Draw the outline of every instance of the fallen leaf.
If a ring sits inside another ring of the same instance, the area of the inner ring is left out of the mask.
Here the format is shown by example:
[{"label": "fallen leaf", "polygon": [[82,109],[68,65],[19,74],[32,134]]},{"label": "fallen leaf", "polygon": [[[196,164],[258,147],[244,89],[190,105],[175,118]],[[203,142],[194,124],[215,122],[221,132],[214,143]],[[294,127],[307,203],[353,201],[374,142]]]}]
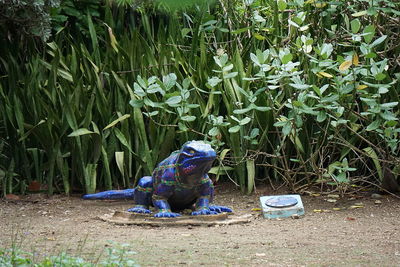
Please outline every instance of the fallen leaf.
[{"label": "fallen leaf", "polygon": [[352,221],[357,220],[353,217],[346,217],[346,220]]},{"label": "fallen leaf", "polygon": [[340,198],[340,196],[336,194],[328,194],[327,197],[330,198]]},{"label": "fallen leaf", "polygon": [[341,64],[339,67],[340,72],[341,71],[344,71],[348,69],[349,69],[352,64],[352,61],[350,60],[346,60],[348,61],[345,61],[342,63]]},{"label": "fallen leaf", "polygon": [[338,202],[337,201],[337,199],[328,199],[325,201],[332,203]]},{"label": "fallen leaf", "polygon": [[332,208],[332,210],[337,211],[342,210],[342,208]]},{"label": "fallen leaf", "polygon": [[263,257],[267,255],[264,253],[256,253],[255,255],[258,257]]},{"label": "fallen leaf", "polygon": [[37,181],[35,180],[31,182],[28,187],[28,190],[32,192],[36,192],[41,190],[41,184]]},{"label": "fallen leaf", "polygon": [[320,73],[320,75],[328,78],[332,78],[334,76],[326,72],[320,71],[322,72],[318,72],[319,75]]},{"label": "fallen leaf", "polygon": [[357,54],[355,53],[354,55],[353,53],[352,62],[355,66],[359,65],[359,58]]},{"label": "fallen leaf", "polygon": [[359,85],[355,88],[358,90],[362,90],[366,88],[368,88],[368,86],[366,85]]},{"label": "fallen leaf", "polygon": [[5,199],[10,200],[20,200],[20,197],[14,194],[7,194],[6,196],[5,194]]},{"label": "fallen leaf", "polygon": [[252,208],[251,211],[261,211],[261,208]]},{"label": "fallen leaf", "polygon": [[374,204],[381,204],[383,202],[380,200],[375,200]]},{"label": "fallen leaf", "polygon": [[313,193],[309,196],[317,197],[321,195],[318,193]]},{"label": "fallen leaf", "polygon": [[348,208],[350,209],[355,209],[360,208],[364,208],[364,206],[360,205],[353,205]]},{"label": "fallen leaf", "polygon": [[321,213],[323,211],[320,209],[314,209],[313,212],[317,213]]}]

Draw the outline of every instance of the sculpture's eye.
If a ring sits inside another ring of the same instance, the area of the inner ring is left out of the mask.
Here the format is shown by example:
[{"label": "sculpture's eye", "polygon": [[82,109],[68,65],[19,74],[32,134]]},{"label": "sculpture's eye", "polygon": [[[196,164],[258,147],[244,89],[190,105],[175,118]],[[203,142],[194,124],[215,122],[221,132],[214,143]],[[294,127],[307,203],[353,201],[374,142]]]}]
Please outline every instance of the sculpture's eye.
[{"label": "sculpture's eye", "polygon": [[194,150],[190,150],[189,152],[190,154],[194,154],[196,152]]}]

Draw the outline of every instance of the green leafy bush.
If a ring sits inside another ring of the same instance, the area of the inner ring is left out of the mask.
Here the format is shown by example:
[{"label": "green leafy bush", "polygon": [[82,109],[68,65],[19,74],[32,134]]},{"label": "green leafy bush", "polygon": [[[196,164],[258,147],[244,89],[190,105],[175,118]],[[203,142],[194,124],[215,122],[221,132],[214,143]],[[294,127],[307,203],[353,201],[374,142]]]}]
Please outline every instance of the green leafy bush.
[{"label": "green leafy bush", "polygon": [[[0,180],[3,194],[24,190],[34,179],[48,185],[48,193],[56,190],[69,193],[73,187],[90,193],[99,188],[130,187],[141,176],[150,174],[156,163],[187,140],[202,139],[210,141],[220,152],[220,160],[212,172],[218,176],[227,175],[245,191],[250,193],[257,182],[285,183],[294,191],[303,191],[313,185],[333,185],[344,192],[352,185],[381,184],[389,172],[397,179],[399,156],[399,67],[394,55],[398,54],[398,3],[390,1],[327,1],[235,1],[219,0],[209,6],[192,5],[182,11],[176,10],[170,13],[139,1],[126,6],[108,3],[94,7],[92,2],[65,1],[54,17],[58,31],[47,45],[44,54],[30,54],[25,64],[9,45],[0,60],[0,110],[5,141],[10,145],[1,161]],[[76,10],[78,5],[87,5],[87,10]]]}]

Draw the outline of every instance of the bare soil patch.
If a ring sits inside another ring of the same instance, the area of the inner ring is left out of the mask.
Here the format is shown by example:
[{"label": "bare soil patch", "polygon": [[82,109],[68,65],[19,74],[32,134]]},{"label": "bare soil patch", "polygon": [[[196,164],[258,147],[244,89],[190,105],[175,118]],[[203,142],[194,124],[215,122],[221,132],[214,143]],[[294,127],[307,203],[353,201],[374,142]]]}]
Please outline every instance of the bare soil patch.
[{"label": "bare soil patch", "polygon": [[306,212],[305,216],[299,219],[268,220],[263,218],[255,208],[259,208],[259,196],[272,194],[270,190],[260,189],[253,196],[247,196],[234,189],[224,189],[224,185],[219,188],[214,203],[232,207],[236,215],[253,214],[255,218],[249,223],[245,224],[203,227],[192,226],[162,227],[111,224],[97,219],[101,215],[110,213],[116,210],[125,210],[133,206],[131,201],[84,201],[77,197],[31,195],[25,196],[18,200],[0,200],[0,247],[8,247],[12,244],[20,244],[25,251],[36,253],[40,256],[55,255],[63,251],[93,259],[106,247],[110,245],[109,241],[130,244],[130,248],[137,253],[135,257],[137,263],[144,266],[174,266],[179,265],[204,266],[303,266],[400,266],[400,200],[388,195],[382,196],[380,205],[367,194],[363,196],[348,196],[333,203],[327,202],[324,196],[302,196]]}]

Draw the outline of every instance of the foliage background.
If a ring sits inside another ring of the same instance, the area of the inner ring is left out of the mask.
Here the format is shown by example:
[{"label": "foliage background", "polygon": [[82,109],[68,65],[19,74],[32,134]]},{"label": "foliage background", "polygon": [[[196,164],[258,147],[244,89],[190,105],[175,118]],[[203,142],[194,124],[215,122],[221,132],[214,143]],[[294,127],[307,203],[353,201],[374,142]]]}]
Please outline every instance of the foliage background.
[{"label": "foliage background", "polygon": [[211,142],[220,153],[219,160],[212,170],[215,179],[230,179],[244,191],[250,193],[256,183],[287,184],[293,191],[303,192],[313,185],[343,192],[371,185],[394,191],[399,189],[399,82],[399,3],[392,1],[324,1],[304,0],[187,1],[177,8],[176,1],[93,1],[4,1],[0,3],[0,180],[2,194],[31,190],[32,181],[36,181],[51,194],[55,191],[66,193],[130,187],[142,176],[150,173],[155,164],[187,140],[198,139]]}]

